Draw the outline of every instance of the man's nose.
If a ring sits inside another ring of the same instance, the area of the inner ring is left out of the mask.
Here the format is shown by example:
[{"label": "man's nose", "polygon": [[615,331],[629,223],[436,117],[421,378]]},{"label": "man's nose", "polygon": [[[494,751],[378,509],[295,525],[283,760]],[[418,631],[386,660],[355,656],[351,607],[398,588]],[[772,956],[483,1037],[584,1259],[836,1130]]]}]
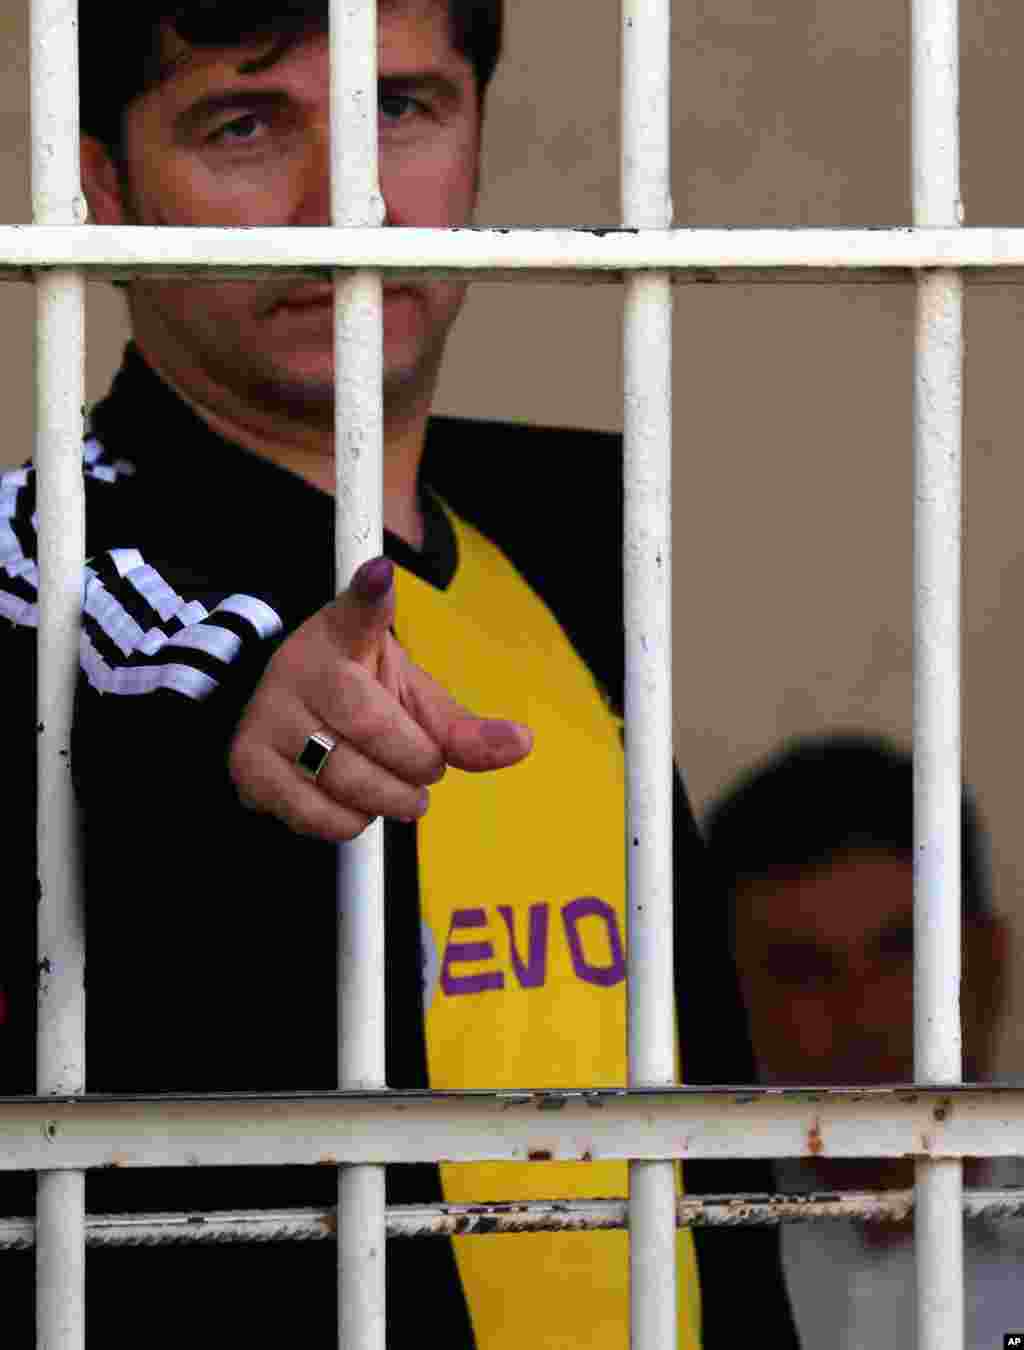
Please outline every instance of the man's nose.
[{"label": "man's nose", "polygon": [[[302,168],[302,176],[291,224],[307,226],[328,226],[331,222],[331,165],[329,128],[325,127],[311,141],[309,150]],[[381,197],[377,205],[383,214],[382,224],[387,225],[399,223],[395,218],[390,197],[385,188],[386,177],[381,167]]]},{"label": "man's nose", "polygon": [[866,1031],[875,1025],[877,1017],[872,998],[871,982],[860,972],[851,969],[845,976],[837,981],[832,991],[833,1019],[839,1029],[848,1036],[861,1031]]},{"label": "man's nose", "polygon": [[902,1007],[868,977],[847,979],[837,991],[831,1008],[834,1054],[848,1072],[857,1065],[886,1064],[901,1057],[903,1049],[910,1041],[910,1007],[906,1009],[906,1025],[902,1024]]}]

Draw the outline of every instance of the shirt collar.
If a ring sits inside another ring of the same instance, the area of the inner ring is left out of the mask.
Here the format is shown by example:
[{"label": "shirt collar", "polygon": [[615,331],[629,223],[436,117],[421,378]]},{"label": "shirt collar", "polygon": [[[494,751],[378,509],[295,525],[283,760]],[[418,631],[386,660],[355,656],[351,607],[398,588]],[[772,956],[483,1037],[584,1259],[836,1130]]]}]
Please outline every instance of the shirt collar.
[{"label": "shirt collar", "polygon": [[[187,505],[188,520],[177,522],[184,536],[219,537],[226,551],[252,559],[275,560],[288,574],[303,570],[303,562],[320,577],[333,559],[334,499],[285,469],[241,447],[218,434],[152,370],[134,344],[129,344],[109,394],[91,411],[90,428],[111,455],[128,460],[136,466],[140,486],[147,484],[154,499],[171,511]],[[420,495],[425,524],[424,547],[419,551],[385,530],[385,552],[395,563],[440,589],[448,589],[458,566],[456,538],[445,509],[426,483],[420,483]]]}]

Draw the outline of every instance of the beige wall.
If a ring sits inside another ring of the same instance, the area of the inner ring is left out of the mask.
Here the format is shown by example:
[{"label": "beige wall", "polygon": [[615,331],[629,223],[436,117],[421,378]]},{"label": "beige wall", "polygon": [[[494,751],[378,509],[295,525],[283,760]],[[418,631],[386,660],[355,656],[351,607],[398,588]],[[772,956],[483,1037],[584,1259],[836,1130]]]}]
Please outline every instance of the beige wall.
[{"label": "beige wall", "polygon": [[[680,287],[676,321],[676,745],[698,807],[744,765],[790,734],[832,726],[876,728],[904,737],[910,734],[910,392],[912,296],[904,286],[794,287]],[[759,0],[676,0],[674,197],[679,224],[887,224],[908,222],[906,7],[878,0],[793,0],[774,6]],[[1024,840],[1018,818],[1020,623],[1024,594],[1018,501],[1024,477],[1017,452],[1022,384],[1017,371],[1024,290],[991,286],[972,290],[967,305],[965,653],[966,766],[992,830],[997,900],[1018,923],[1017,966],[1024,955]],[[512,2],[506,59],[491,100],[481,222],[508,224],[615,224],[618,214],[617,7],[576,0],[530,5]],[[606,287],[478,285],[453,340],[438,404],[443,411],[598,427],[620,425],[619,292]],[[1016,4],[979,0],[964,9],[964,179],[968,224],[1022,224],[1022,190],[1015,159],[1024,17]],[[23,15],[0,15],[0,220],[27,220],[25,44]],[[31,445],[31,292],[14,285],[3,287],[5,442],[0,457],[16,461]],[[90,390],[103,391],[122,341],[119,299],[101,289],[90,310]],[[1012,1073],[1024,1067],[1024,980],[1016,980],[1013,1027],[1004,1038],[1001,1068]],[[577,521],[582,554],[589,545],[584,481]]]}]

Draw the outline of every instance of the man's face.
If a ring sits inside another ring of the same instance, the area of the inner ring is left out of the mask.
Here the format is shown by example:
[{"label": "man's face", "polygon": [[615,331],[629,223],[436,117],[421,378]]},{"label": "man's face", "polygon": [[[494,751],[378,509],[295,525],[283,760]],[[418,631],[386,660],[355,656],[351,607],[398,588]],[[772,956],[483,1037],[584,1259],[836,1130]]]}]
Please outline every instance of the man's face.
[{"label": "man's face", "polygon": [[[169,31],[164,34],[165,54],[174,63],[170,76],[131,103],[125,117],[125,165],[115,191],[98,191],[86,156],[85,173],[95,220],[105,223],[232,226],[324,226],[330,223],[328,38],[317,32],[304,37],[266,69],[243,74],[246,64],[263,56],[273,44],[226,48],[190,48]],[[245,401],[292,406],[302,415],[329,419],[334,392],[331,287],[283,278],[256,283],[133,282],[130,289],[133,327],[143,349],[177,384],[201,399],[209,384],[225,386]],[[475,204],[480,124],[473,67],[451,45],[446,5],[440,0],[398,0],[381,6],[379,30],[379,122],[380,178],[389,224],[448,227],[469,222]],[[448,330],[461,305],[465,287],[451,282],[385,285],[384,324],[385,395],[431,388]]]},{"label": "man's face", "polygon": [[[913,872],[911,860],[881,852],[842,855],[823,867],[744,882],[735,895],[736,957],[761,1081],[771,1084],[853,1085],[913,1082]],[[1006,930],[998,920],[974,920],[965,925],[965,959],[962,1001],[966,1078],[973,1081],[987,1071],[990,1043],[1001,1009],[1006,961]],[[819,1158],[818,1171],[827,1184],[841,1187],[904,1186],[912,1184],[913,1166],[896,1159],[883,1162]]]},{"label": "man's face", "polygon": [[906,1081],[913,1078],[913,953],[912,864],[893,854],[844,855],[829,866],[745,882],[736,896],[736,958],[750,1014],[756,1060],[764,1082],[814,1085]]}]

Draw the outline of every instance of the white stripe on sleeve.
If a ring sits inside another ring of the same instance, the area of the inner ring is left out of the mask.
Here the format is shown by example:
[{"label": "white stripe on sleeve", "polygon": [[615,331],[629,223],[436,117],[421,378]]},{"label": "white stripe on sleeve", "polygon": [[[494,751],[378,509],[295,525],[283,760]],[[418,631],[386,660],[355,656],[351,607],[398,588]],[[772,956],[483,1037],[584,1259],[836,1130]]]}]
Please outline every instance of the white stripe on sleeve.
[{"label": "white stripe on sleeve", "polygon": [[133,570],[145,567],[144,559],[138,550],[126,548],[115,548],[107,551],[106,556],[109,557],[120,577],[124,578]]},{"label": "white stripe on sleeve", "polygon": [[219,626],[207,623],[201,623],[184,630],[167,641],[166,647],[193,649],[203,652],[228,664],[235,659],[242,645],[242,639],[236,634]]},{"label": "white stripe on sleeve", "polygon": [[16,626],[34,628],[38,626],[38,606],[22,598],[0,588],[0,616],[7,619]]},{"label": "white stripe on sleeve", "polygon": [[166,622],[178,615],[185,605],[184,599],[148,564],[143,563],[123,575],[124,579],[144,598],[159,615],[162,621]]},{"label": "white stripe on sleeve", "polygon": [[[133,651],[145,649],[148,635],[128,612],[87,568],[84,602],[84,611],[97,622],[104,632],[118,647],[125,656],[130,656]],[[150,631],[159,633],[159,629]]]},{"label": "white stripe on sleeve", "polygon": [[141,666],[114,668],[107,664],[96,650],[87,634],[83,632],[81,642],[81,662],[83,670],[91,685],[100,692],[131,696],[149,694],[163,687],[197,700],[204,699],[216,689],[218,683],[207,675],[187,665],[176,663],[158,666]]},{"label": "white stripe on sleeve", "polygon": [[[88,565],[83,576],[83,609],[127,660],[124,666],[110,664],[100,654],[86,629],[82,632],[80,650],[82,668],[91,685],[105,694],[142,695],[164,688],[201,700],[218,688],[218,680],[188,664],[188,652],[200,652],[228,665],[236,659],[245,641],[230,629],[209,621],[209,611],[199,600],[185,601],[136,549],[118,548],[107,553],[119,577],[141,595],[165,624],[175,618],[182,628],[171,637],[155,624],[146,631]],[[11,522],[18,513],[21,495],[32,477],[32,468],[19,468],[0,475],[0,617],[20,627],[38,628],[38,606],[31,598],[3,586],[5,576],[38,593],[38,567],[34,558],[26,555]],[[283,628],[282,618],[267,604],[256,597],[236,594],[219,603],[218,610],[243,618],[261,640],[276,636]],[[82,448],[86,466],[102,469],[102,448],[92,439]],[[161,654],[168,658],[157,664],[134,664],[131,657],[141,655],[152,657]],[[134,466],[117,464],[118,471],[131,472]]]},{"label": "white stripe on sleeve", "polygon": [[283,628],[282,619],[272,607],[257,598],[242,594],[236,594],[229,597],[216,606],[213,612],[222,611],[240,616],[250,622],[260,637],[266,639],[277,635]]}]

